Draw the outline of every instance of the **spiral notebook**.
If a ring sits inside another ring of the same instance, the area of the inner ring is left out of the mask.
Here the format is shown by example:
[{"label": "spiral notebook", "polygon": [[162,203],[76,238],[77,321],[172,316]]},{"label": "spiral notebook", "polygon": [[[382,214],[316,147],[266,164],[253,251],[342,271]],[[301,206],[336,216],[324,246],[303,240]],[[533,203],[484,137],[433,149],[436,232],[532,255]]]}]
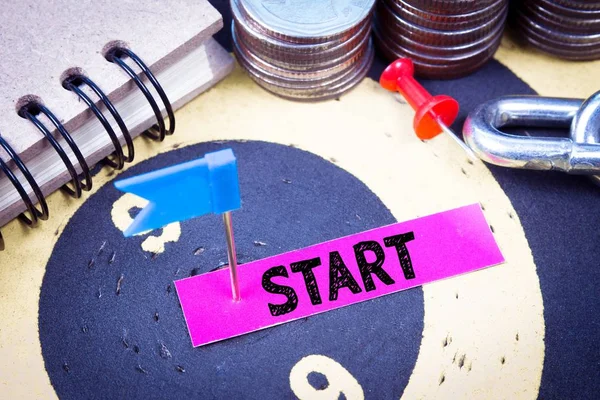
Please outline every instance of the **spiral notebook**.
[{"label": "spiral notebook", "polygon": [[175,129],[173,111],[226,76],[233,68],[233,58],[210,37],[224,26],[220,15],[206,0],[114,0],[92,1],[61,0],[52,3],[27,0],[3,4],[0,14],[3,22],[0,26],[0,52],[3,60],[0,75],[0,227],[18,216],[32,226],[53,212],[47,209],[45,196],[61,187],[77,198],[94,183],[88,171],[99,161],[106,160],[112,167],[120,169],[134,157],[134,143],[130,140],[143,132],[152,139],[161,141]]}]

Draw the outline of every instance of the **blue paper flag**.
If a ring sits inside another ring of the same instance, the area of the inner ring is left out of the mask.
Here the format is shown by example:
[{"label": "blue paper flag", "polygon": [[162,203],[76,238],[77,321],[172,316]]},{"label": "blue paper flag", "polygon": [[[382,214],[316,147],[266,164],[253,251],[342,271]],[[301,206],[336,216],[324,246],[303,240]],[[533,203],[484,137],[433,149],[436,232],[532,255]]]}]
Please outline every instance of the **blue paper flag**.
[{"label": "blue paper flag", "polygon": [[115,182],[115,187],[119,190],[137,195],[148,200],[149,204],[136,216],[132,224],[125,230],[124,235],[128,237],[144,231],[160,228],[172,222],[185,220],[209,213],[222,213],[240,208],[240,195],[236,159],[231,148],[206,154],[205,157],[161,169]]}]

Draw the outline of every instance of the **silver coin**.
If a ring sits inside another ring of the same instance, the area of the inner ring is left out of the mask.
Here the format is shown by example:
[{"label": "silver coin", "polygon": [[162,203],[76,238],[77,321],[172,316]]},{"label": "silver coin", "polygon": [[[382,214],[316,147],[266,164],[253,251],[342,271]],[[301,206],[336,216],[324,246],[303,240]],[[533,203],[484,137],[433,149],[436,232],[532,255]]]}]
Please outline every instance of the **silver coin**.
[{"label": "silver coin", "polygon": [[508,5],[506,2],[502,11],[494,15],[492,19],[477,27],[452,31],[444,31],[432,29],[420,26],[403,19],[395,13],[383,0],[377,3],[376,13],[380,24],[388,26],[390,30],[394,30],[400,35],[405,36],[422,43],[434,45],[459,45],[471,42],[486,36],[490,32],[497,28],[498,24],[504,24],[507,15]]},{"label": "silver coin", "polygon": [[485,36],[466,43],[458,45],[444,44],[440,44],[434,45],[420,42],[411,38],[402,35],[392,30],[388,30],[388,26],[384,24],[378,24],[376,17],[375,20],[375,25],[377,25],[381,35],[385,37],[388,42],[397,43],[410,50],[417,53],[421,53],[432,56],[438,56],[461,55],[472,52],[484,51],[490,43],[497,39],[498,35],[501,35],[504,30],[504,24],[498,24],[496,28]]},{"label": "silver coin", "polygon": [[463,76],[475,71],[491,59],[500,44],[504,27],[508,13],[508,0],[381,0],[376,6],[373,29],[375,42],[385,57],[391,60],[401,57],[409,57],[414,61],[416,74],[423,77],[448,79]]},{"label": "silver coin", "polygon": [[561,15],[546,8],[541,2],[530,1],[522,3],[518,12],[526,14],[533,20],[540,24],[552,29],[567,33],[587,33],[600,32],[600,12],[597,16],[590,15],[589,18],[585,18]]},{"label": "silver coin", "polygon": [[299,100],[319,100],[339,95],[353,86],[365,75],[373,58],[373,47],[370,41],[371,22],[374,0],[232,0],[231,5],[233,17],[232,28],[234,52],[240,64],[259,85],[278,95]]},{"label": "silver coin", "polygon": [[302,43],[327,42],[353,29],[369,15],[376,0],[280,0],[276,1],[270,0],[231,0],[235,5],[247,15],[247,19],[256,25],[270,36],[294,43]]},{"label": "silver coin", "polygon": [[600,49],[600,41],[589,43],[573,43],[558,41],[546,35],[543,35],[531,29],[526,25],[521,25],[520,28],[525,35],[532,38],[541,43],[543,43],[548,46],[555,47],[557,51],[564,50],[568,52],[574,52],[578,51],[583,54],[584,53],[597,53]]},{"label": "silver coin", "polygon": [[[470,74],[479,69],[490,60],[500,44],[502,35],[498,39],[489,49],[487,54],[482,54],[480,58],[469,62],[465,64],[451,65],[436,65],[428,64],[419,60],[413,60],[415,68],[415,75],[421,77],[433,79],[450,79],[462,77]],[[390,48],[389,43],[382,39],[376,29],[374,29],[374,40],[382,54],[389,60],[394,60],[403,57],[407,57],[407,55],[395,49]]]},{"label": "silver coin", "polygon": [[359,28],[354,34],[343,39],[314,45],[312,44],[301,44],[285,42],[279,39],[273,38],[261,33],[254,31],[237,13],[235,7],[232,7],[236,29],[238,30],[240,40],[244,41],[247,46],[260,56],[274,60],[280,60],[284,62],[289,59],[295,65],[301,66],[314,64],[316,66],[320,64],[324,61],[336,59],[349,52],[357,46],[361,45],[365,37],[369,35],[370,31],[370,17],[360,23]]},{"label": "silver coin", "polygon": [[600,2],[596,1],[586,0],[554,0],[554,2],[564,7],[569,8],[583,10],[600,10]]},{"label": "silver coin", "polygon": [[[538,3],[548,10],[552,11],[558,15],[562,15],[566,17],[571,17],[584,19],[593,18],[598,18],[600,15],[600,10],[588,9],[577,9],[566,7],[562,5],[551,0],[523,0],[526,2]],[[517,4],[516,8],[518,11],[519,7]]]},{"label": "silver coin", "polygon": [[366,75],[369,70],[374,58],[373,44],[369,44],[367,51],[356,68],[342,79],[324,86],[317,88],[302,88],[298,89],[291,87],[286,87],[282,86],[276,82],[270,81],[261,76],[256,74],[251,65],[244,65],[243,58],[240,62],[247,70],[249,75],[257,84],[272,93],[284,98],[300,101],[319,101],[338,97],[351,89],[359,83]]},{"label": "silver coin", "polygon": [[406,0],[406,2],[417,8],[431,13],[442,14],[458,14],[481,9],[497,1],[498,0]]},{"label": "silver coin", "polygon": [[519,23],[518,28],[521,33],[523,41],[544,52],[558,57],[573,60],[592,60],[600,58],[600,40],[589,42],[568,42],[549,35],[538,29],[534,29],[530,23],[523,19],[521,15],[516,19]]},{"label": "silver coin", "polygon": [[519,13],[516,18],[517,22],[522,26],[526,27],[531,31],[535,32],[542,36],[560,43],[585,44],[593,44],[600,43],[600,32],[596,32],[587,34],[576,34],[557,31],[558,30],[549,29],[533,20],[530,17],[523,13]]},{"label": "silver coin", "polygon": [[330,49],[325,52],[313,55],[295,54],[292,52],[281,52],[280,50],[267,47],[261,47],[254,37],[246,35],[242,31],[238,30],[239,26],[234,24],[233,31],[236,40],[249,49],[258,57],[267,63],[271,64],[276,67],[289,70],[290,73],[299,72],[313,72],[331,68],[337,65],[344,64],[350,59],[354,59],[359,52],[367,45],[369,38],[371,29],[369,24],[356,44],[353,39],[350,46],[344,44],[338,49]]},{"label": "silver coin", "polygon": [[359,58],[362,57],[365,51],[365,46],[355,48],[353,56],[340,62],[331,63],[333,65],[325,68],[300,70],[287,68],[274,63],[270,63],[268,59],[264,59],[257,55],[239,40],[236,29],[233,29],[233,44],[237,54],[244,58],[246,62],[275,76],[304,81],[319,80],[331,77],[343,73],[354,65]]},{"label": "silver coin", "polygon": [[259,77],[264,81],[272,85],[287,89],[296,90],[321,91],[341,80],[343,80],[357,68],[357,63],[351,65],[343,71],[332,76],[313,79],[291,78],[282,76],[265,69],[253,62],[243,52],[239,52],[239,48],[234,47],[235,53],[239,61],[249,69],[254,75]]},{"label": "silver coin", "polygon": [[545,43],[537,39],[532,35],[525,35],[524,41],[537,49],[545,53],[561,58],[574,61],[588,61],[593,60],[600,59],[600,51],[584,52],[577,50],[568,50],[562,49],[554,45]]},{"label": "silver coin", "polygon": [[458,30],[472,28],[476,27],[490,20],[493,16],[499,12],[506,2],[503,0],[498,0],[480,9],[472,10],[458,14],[439,14],[422,10],[411,5],[409,1],[405,0],[381,0],[386,2],[389,7],[401,18],[420,26],[436,30]]},{"label": "silver coin", "polygon": [[262,30],[258,30],[244,14],[238,5],[236,1],[231,1],[231,7],[233,18],[241,32],[240,34],[254,39],[256,46],[277,50],[277,52],[295,54],[305,54],[310,56],[329,51],[344,50],[342,45],[347,44],[351,46],[360,35],[369,29],[369,13],[363,21],[358,21],[353,33],[351,34],[340,34],[328,41],[315,43],[298,43],[269,35],[268,33]]},{"label": "silver coin", "polygon": [[524,42],[541,51],[558,57],[573,60],[589,60],[600,59],[600,9],[596,9],[594,4],[599,4],[589,1],[585,2],[549,0],[528,0],[516,6],[512,18],[521,38]]},{"label": "silver coin", "polygon": [[[463,65],[473,62],[475,62],[481,58],[486,56],[489,49],[494,47],[500,36],[498,33],[492,39],[481,48],[457,54],[431,54],[421,51],[416,51],[412,49],[400,42],[387,41],[388,47],[396,53],[401,54],[412,59],[414,62],[419,61],[428,65],[440,65],[444,66]],[[382,37],[382,32],[375,28],[378,34]]]}]

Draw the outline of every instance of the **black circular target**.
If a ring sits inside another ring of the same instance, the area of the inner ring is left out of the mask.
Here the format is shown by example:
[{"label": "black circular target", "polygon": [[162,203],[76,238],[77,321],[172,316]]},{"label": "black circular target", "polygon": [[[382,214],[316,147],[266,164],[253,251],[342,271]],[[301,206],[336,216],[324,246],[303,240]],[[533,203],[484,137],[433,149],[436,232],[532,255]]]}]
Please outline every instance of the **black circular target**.
[{"label": "black circular target", "polygon": [[[290,369],[304,356],[318,354],[330,357],[346,367],[367,393],[374,392],[381,398],[398,398],[406,385],[417,357],[423,326],[423,295],[420,287],[199,348],[192,347],[173,282],[178,279],[212,270],[227,261],[225,237],[221,220],[218,215],[208,215],[181,223],[181,235],[177,241],[166,243],[164,253],[154,254],[142,250],[141,243],[150,235],[159,235],[162,230],[126,239],[110,218],[113,205],[123,194],[108,183],[88,199],[69,221],[57,242],[47,267],[41,290],[39,313],[39,332],[44,360],[52,385],[60,398],[144,398],[292,398],[289,380]],[[395,222],[389,210],[365,184],[336,165],[313,154],[292,147],[263,142],[203,143],[161,154],[137,165],[119,175],[119,179],[201,157],[206,153],[229,146],[237,156],[243,208],[232,213],[239,261],[244,263]],[[369,365],[370,359],[378,368],[355,368]]]}]

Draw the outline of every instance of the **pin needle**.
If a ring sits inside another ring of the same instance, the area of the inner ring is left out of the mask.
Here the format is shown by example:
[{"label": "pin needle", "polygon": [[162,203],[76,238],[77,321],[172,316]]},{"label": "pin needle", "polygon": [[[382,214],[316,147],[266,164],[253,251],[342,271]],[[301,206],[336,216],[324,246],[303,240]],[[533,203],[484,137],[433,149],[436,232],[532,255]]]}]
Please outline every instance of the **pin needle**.
[{"label": "pin needle", "polygon": [[450,136],[464,151],[467,155],[469,159],[473,161],[477,161],[478,157],[474,153],[471,148],[462,141],[455,133],[438,118],[437,122],[443,132]]},{"label": "pin needle", "polygon": [[235,246],[231,215],[231,211],[226,211],[228,212],[223,213],[223,220],[225,227],[226,238],[227,242],[228,258],[231,282],[233,300],[237,302],[241,300],[240,288],[239,287],[237,262]]}]

